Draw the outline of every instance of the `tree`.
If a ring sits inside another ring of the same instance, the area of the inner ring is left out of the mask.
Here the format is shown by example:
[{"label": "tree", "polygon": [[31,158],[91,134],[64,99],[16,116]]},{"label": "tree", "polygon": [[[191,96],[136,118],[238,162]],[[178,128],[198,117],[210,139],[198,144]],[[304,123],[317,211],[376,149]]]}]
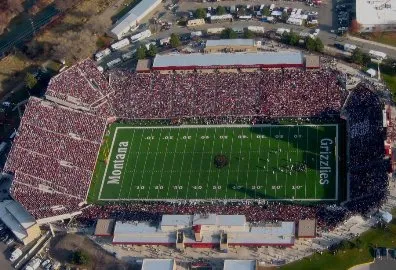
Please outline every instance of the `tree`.
[{"label": "tree", "polygon": [[219,15],[224,15],[226,12],[225,8],[222,6],[218,6],[216,10],[216,14]]},{"label": "tree", "polygon": [[78,250],[72,253],[70,262],[73,264],[80,265],[86,265],[89,261],[89,255],[85,252],[81,250]]},{"label": "tree", "polygon": [[368,66],[371,61],[371,57],[366,53],[363,53],[362,56],[362,63],[364,66]]},{"label": "tree", "polygon": [[227,157],[223,154],[219,154],[214,157],[214,164],[218,169],[223,168],[228,165],[229,161]]},{"label": "tree", "polygon": [[147,48],[143,45],[141,45],[137,50],[137,58],[140,59],[145,59],[146,57],[147,52]]},{"label": "tree", "polygon": [[320,38],[316,37],[315,42],[316,43],[315,46],[315,50],[319,52],[322,52],[324,48],[323,42],[322,42]]},{"label": "tree", "polygon": [[300,38],[299,37],[295,32],[291,31],[289,34],[289,37],[288,44],[294,46],[298,44]]},{"label": "tree", "polygon": [[206,11],[202,8],[198,8],[195,13],[196,18],[201,19],[205,19],[206,17]]},{"label": "tree", "polygon": [[238,35],[237,34],[234,30],[230,28],[228,28],[224,29],[221,33],[221,38],[226,39],[233,39],[237,38]]},{"label": "tree", "polygon": [[150,57],[154,57],[157,53],[157,48],[154,44],[150,44],[149,49],[146,54],[146,55]]},{"label": "tree", "polygon": [[284,22],[286,22],[288,20],[289,16],[289,14],[285,11],[283,11],[281,16],[281,20]]},{"label": "tree", "polygon": [[316,49],[316,43],[315,39],[314,39],[310,37],[309,36],[306,40],[306,49],[309,51],[315,51]]},{"label": "tree", "polygon": [[349,28],[350,32],[352,33],[356,33],[360,32],[361,26],[361,24],[357,22],[357,21],[355,18],[354,21],[353,19]]},{"label": "tree", "polygon": [[358,48],[354,50],[351,56],[351,58],[352,62],[357,64],[362,65],[363,63],[363,55],[362,51]]},{"label": "tree", "polygon": [[172,48],[176,48],[180,46],[181,44],[179,36],[173,33],[172,33],[170,37],[170,44]]},{"label": "tree", "polygon": [[32,89],[36,86],[38,82],[35,76],[31,73],[27,73],[25,77],[25,84],[28,89]]},{"label": "tree", "polygon": [[254,36],[254,34],[251,30],[245,29],[243,36],[244,38],[249,39],[253,38]]},{"label": "tree", "polygon": [[270,11],[269,7],[265,7],[262,12],[262,15],[265,16],[270,16],[271,15],[271,11]]}]

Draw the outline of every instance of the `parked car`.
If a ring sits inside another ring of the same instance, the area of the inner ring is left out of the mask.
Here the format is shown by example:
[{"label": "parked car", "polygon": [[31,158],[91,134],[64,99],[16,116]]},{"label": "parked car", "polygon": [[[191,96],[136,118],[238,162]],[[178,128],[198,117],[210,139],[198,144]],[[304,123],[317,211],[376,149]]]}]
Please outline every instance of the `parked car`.
[{"label": "parked car", "polygon": [[13,244],[12,243],[16,240],[12,237],[8,238],[8,240],[4,243],[7,245]]},{"label": "parked car", "polygon": [[45,260],[41,263],[42,268],[43,267],[47,266],[50,262],[50,259],[47,259]]}]

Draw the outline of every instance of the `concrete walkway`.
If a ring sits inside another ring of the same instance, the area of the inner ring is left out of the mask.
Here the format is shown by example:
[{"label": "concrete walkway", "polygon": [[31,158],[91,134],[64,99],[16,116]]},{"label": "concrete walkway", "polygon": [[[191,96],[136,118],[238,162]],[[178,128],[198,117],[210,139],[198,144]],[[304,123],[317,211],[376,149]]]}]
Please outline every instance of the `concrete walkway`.
[{"label": "concrete walkway", "polygon": [[385,44],[364,39],[349,35],[348,33],[347,35],[347,39],[364,43],[385,48],[396,51],[396,47]]}]

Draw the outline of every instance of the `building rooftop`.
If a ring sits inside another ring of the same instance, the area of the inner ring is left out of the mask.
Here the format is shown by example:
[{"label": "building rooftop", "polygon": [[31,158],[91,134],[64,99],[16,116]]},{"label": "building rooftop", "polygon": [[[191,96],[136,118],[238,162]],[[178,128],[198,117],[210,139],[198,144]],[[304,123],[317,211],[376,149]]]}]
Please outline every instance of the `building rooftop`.
[{"label": "building rooftop", "polygon": [[163,215],[162,218],[161,222],[161,226],[180,226],[191,227],[192,225],[192,215]]},{"label": "building rooftop", "polygon": [[148,9],[152,6],[156,4],[162,2],[158,0],[143,0],[122,17],[118,20],[111,30],[112,33],[117,34],[121,32],[126,28],[130,26],[134,21],[138,20],[141,15]]},{"label": "building rooftop", "polygon": [[215,68],[221,66],[221,67],[232,66],[264,66],[293,65],[303,65],[303,58],[301,52],[282,51],[284,52],[271,52],[249,53],[225,53],[203,54],[199,53],[185,54],[157,55],[154,60],[153,65],[153,69],[161,69],[183,67],[185,68],[190,67],[200,68],[211,67]]},{"label": "building rooftop", "polygon": [[115,223],[115,220],[113,219],[98,219],[95,229],[94,235],[99,236],[109,236],[113,234],[114,227]]},{"label": "building rooftop", "polygon": [[306,68],[319,68],[320,66],[320,57],[316,55],[306,55],[305,58],[305,62]]},{"label": "building rooftop", "polygon": [[256,261],[254,260],[225,260],[224,263],[224,270],[255,270],[256,268]]},{"label": "building rooftop", "polygon": [[252,39],[221,39],[219,40],[207,40],[206,43],[206,47],[213,46],[253,46],[255,45],[255,41]]},{"label": "building rooftop", "polygon": [[143,262],[141,270],[172,270],[174,269],[174,265],[175,263],[173,259],[144,259]]},{"label": "building rooftop", "polygon": [[305,220],[299,220],[298,227],[298,237],[315,237],[316,235],[316,219],[307,219]]},{"label": "building rooftop", "polygon": [[6,200],[0,203],[0,218],[5,225],[10,229],[17,238],[21,240],[28,236],[26,229],[27,229],[36,224],[35,219],[22,207],[19,202],[12,200]]},{"label": "building rooftop", "polygon": [[149,72],[151,68],[152,60],[148,59],[139,59],[136,68],[137,73],[138,72]]},{"label": "building rooftop", "polygon": [[396,24],[396,0],[357,0],[356,3],[356,18],[359,23],[363,25],[390,24]]}]

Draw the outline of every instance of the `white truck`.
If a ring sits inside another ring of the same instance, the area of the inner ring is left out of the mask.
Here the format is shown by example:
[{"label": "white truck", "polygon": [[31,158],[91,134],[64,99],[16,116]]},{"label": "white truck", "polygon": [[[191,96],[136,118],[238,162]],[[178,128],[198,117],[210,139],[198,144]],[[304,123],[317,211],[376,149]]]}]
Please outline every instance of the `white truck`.
[{"label": "white truck", "polygon": [[27,265],[26,265],[24,269],[27,270],[34,270],[38,269],[39,265],[40,267],[41,259],[37,258],[32,259]]},{"label": "white truck", "polygon": [[218,34],[222,32],[222,31],[226,29],[227,28],[221,27],[217,27],[219,28],[208,28],[206,31],[208,35],[214,34]]},{"label": "white truck", "polygon": [[123,48],[129,45],[130,43],[130,42],[128,38],[124,38],[126,39],[123,39],[117,42],[112,44],[111,47],[112,50],[115,51]]},{"label": "white truck", "polygon": [[370,57],[381,61],[387,58],[387,54],[384,53],[379,51],[371,50],[369,52]]},{"label": "white truck", "polygon": [[256,33],[264,33],[265,29],[264,27],[258,26],[248,26],[247,28],[248,30],[253,32]]},{"label": "white truck", "polygon": [[150,30],[146,30],[144,31],[139,33],[135,35],[131,36],[131,38],[130,38],[132,43],[142,40],[151,36],[152,34]]},{"label": "white truck", "polygon": [[9,259],[11,262],[14,262],[23,254],[21,249],[17,248],[11,253],[11,255]]},{"label": "white truck", "polygon": [[106,64],[108,68],[111,68],[118,64],[122,62],[123,61],[119,58],[117,58],[111,61]]},{"label": "white truck", "polygon": [[102,60],[104,57],[111,54],[111,50],[108,48],[107,48],[103,50],[98,52],[98,53],[95,54],[95,60],[98,61]]},{"label": "white truck", "polygon": [[344,49],[345,51],[353,53],[351,52],[354,52],[357,48],[357,46],[355,45],[346,43],[345,45],[344,43]]},{"label": "white truck", "polygon": [[121,57],[123,61],[126,61],[133,58],[134,54],[136,53],[136,49],[135,49],[131,51],[123,54],[122,55]]}]

